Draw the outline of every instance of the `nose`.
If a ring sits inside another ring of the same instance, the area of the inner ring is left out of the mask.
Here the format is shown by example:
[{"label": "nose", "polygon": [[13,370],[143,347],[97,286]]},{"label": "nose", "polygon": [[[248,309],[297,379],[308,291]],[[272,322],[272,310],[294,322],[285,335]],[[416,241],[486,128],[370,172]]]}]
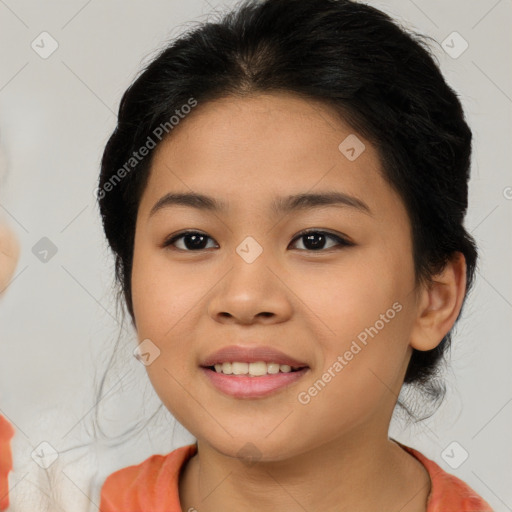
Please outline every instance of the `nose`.
[{"label": "nose", "polygon": [[270,264],[269,259],[261,255],[254,261],[249,263],[235,253],[231,261],[232,265],[215,288],[208,305],[208,313],[216,322],[250,324],[257,322],[266,324],[283,322],[290,318],[292,312],[291,293],[283,279],[283,272],[276,268],[276,264]]}]

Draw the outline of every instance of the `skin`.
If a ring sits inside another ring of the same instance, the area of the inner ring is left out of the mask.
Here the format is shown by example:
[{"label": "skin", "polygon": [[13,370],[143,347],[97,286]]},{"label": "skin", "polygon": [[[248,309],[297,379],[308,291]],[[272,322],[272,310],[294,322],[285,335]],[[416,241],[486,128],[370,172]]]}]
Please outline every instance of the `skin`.
[{"label": "skin", "polygon": [[18,240],[15,234],[9,226],[1,222],[0,223],[0,295],[3,295],[7,288],[18,262],[20,249]]},{"label": "skin", "polygon": [[[222,510],[271,511],[425,511],[431,481],[423,465],[388,438],[388,426],[413,348],[424,350],[434,348],[454,325],[465,294],[465,261],[458,252],[431,286],[415,286],[410,221],[401,199],[383,178],[379,155],[369,141],[356,134],[366,148],[355,161],[349,161],[337,147],[353,130],[324,105],[283,92],[225,99],[199,105],[155,150],[149,180],[140,202],[136,225],[132,279],[133,306],[139,340],[149,338],[162,352],[147,368],[152,385],[167,408],[198,440],[198,454],[187,463],[178,482],[182,509],[205,512]],[[271,345],[309,365],[309,371],[299,381],[271,396],[257,399],[237,399],[218,392],[200,372],[200,361],[217,349],[230,345]],[[397,301],[403,308],[306,406],[297,400],[298,392],[307,391],[366,328],[373,325]],[[335,190],[357,197],[369,206],[371,215],[349,206],[331,206],[277,215],[269,207],[276,196]],[[149,217],[150,209],[165,193],[181,191],[202,193],[230,203],[225,213],[173,205]],[[356,245],[344,247],[328,237],[322,250],[311,250],[303,237],[293,241],[301,230],[312,228],[346,237]],[[189,249],[182,237],[171,246],[163,247],[169,236],[189,228],[210,236],[203,250]],[[250,265],[235,250],[250,235],[264,250]],[[249,442],[257,448],[257,462],[250,464],[238,453]]]}]

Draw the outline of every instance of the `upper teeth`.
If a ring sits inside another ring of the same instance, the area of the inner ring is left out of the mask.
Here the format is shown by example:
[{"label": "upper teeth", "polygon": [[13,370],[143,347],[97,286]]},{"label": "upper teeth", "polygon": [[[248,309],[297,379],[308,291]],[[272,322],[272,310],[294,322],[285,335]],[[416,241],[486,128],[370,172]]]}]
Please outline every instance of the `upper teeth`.
[{"label": "upper teeth", "polygon": [[214,366],[217,373],[241,375],[259,376],[269,374],[276,374],[280,371],[286,373],[290,372],[293,368],[291,366],[277,363],[267,363],[262,361],[249,363],[245,362],[227,362],[215,364]]}]

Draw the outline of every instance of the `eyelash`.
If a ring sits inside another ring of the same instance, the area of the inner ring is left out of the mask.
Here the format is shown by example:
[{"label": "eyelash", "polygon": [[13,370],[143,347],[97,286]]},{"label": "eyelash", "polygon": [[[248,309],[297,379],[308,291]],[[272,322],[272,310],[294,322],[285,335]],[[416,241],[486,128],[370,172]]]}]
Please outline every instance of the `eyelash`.
[{"label": "eyelash", "polygon": [[[319,234],[326,235],[326,237],[336,240],[339,246],[344,247],[354,246],[354,243],[341,236],[333,234],[329,232],[320,230],[310,229],[298,233],[297,236],[290,242],[292,243],[310,234]],[[162,247],[166,248],[172,246],[173,243],[187,235],[193,234],[206,236],[211,239],[212,238],[204,233],[197,231],[189,230],[187,231],[183,231],[169,238],[163,243]],[[300,249],[301,251],[312,252],[325,252],[335,248],[331,247],[326,249],[311,250],[305,249]],[[201,252],[207,249],[201,249],[195,250],[174,248],[174,250],[185,252]]]}]

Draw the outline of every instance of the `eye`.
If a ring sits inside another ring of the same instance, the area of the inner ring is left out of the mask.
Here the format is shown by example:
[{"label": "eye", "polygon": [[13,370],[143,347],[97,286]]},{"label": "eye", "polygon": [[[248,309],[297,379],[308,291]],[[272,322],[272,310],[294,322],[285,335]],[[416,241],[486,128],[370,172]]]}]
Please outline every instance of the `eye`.
[{"label": "eye", "polygon": [[[292,243],[302,239],[305,241],[301,244],[305,247],[299,250],[318,251],[325,249],[330,249],[337,246],[353,246],[354,243],[341,236],[324,231],[318,230],[309,230],[299,233],[292,241]],[[209,247],[204,246],[208,239],[214,240],[206,234],[196,231],[185,231],[172,236],[164,242],[163,247],[174,246],[176,249],[184,251],[200,251]],[[335,244],[325,248],[326,239],[330,239],[336,242]],[[177,247],[177,242],[181,243],[181,247]]]},{"label": "eye", "polygon": [[165,247],[176,244],[174,243],[182,238],[185,248],[181,247],[177,247],[179,250],[192,251],[202,250],[205,249],[204,244],[207,239],[212,238],[207,235],[203,233],[196,231],[185,231],[173,236],[164,242],[163,247]]},{"label": "eye", "polygon": [[329,233],[329,232],[317,230],[308,230],[300,233],[295,237],[293,241],[304,239],[303,245],[306,248],[301,250],[319,251],[319,250],[326,249],[325,244],[327,238],[338,242],[333,246],[327,247],[328,250],[336,246],[353,246],[354,244],[343,237]]}]

